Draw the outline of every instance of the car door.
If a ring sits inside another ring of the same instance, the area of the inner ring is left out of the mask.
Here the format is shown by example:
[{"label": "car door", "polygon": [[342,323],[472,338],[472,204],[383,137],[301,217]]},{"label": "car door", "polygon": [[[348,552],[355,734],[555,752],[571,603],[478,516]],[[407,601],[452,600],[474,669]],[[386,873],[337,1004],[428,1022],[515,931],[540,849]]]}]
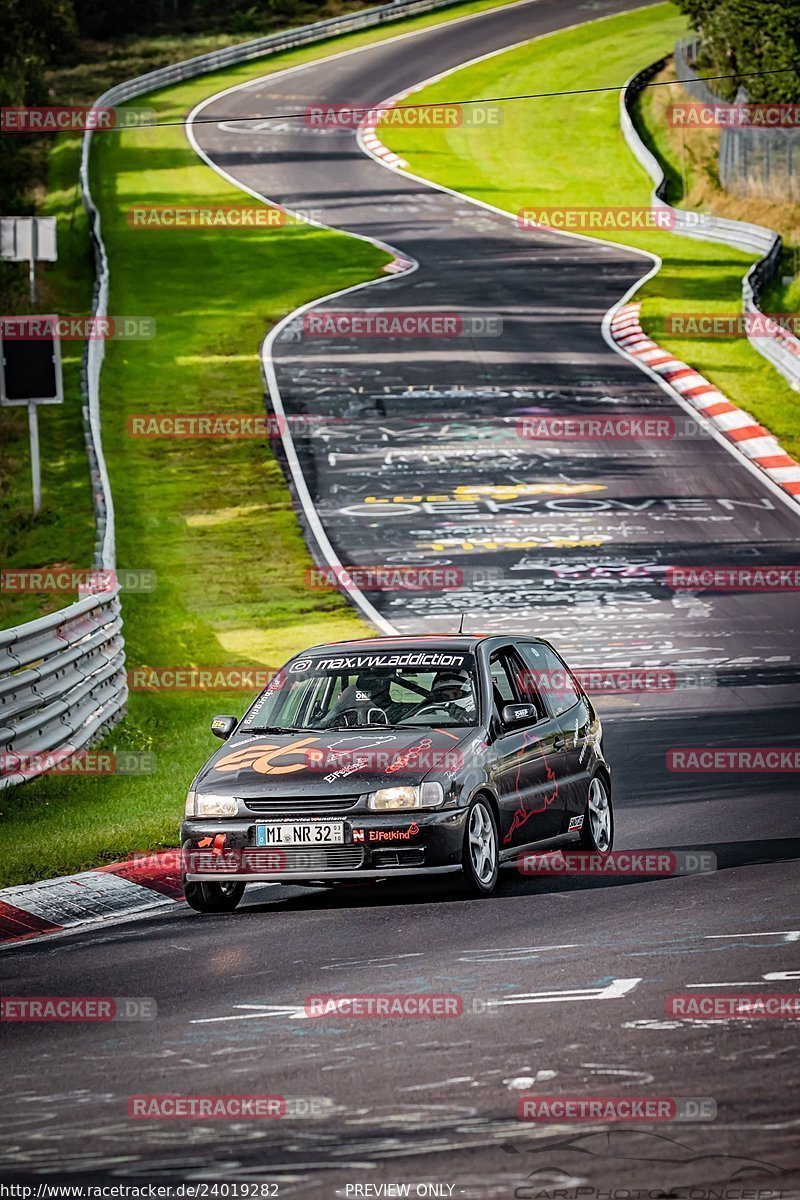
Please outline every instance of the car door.
[{"label": "car door", "polygon": [[566,664],[552,648],[543,643],[522,643],[519,650],[531,672],[530,679],[537,682],[542,700],[557,726],[563,742],[561,765],[561,789],[563,802],[564,830],[568,829],[570,821],[584,814],[588,793],[591,758],[591,713]]},{"label": "car door", "polygon": [[[558,723],[546,712],[541,704],[524,693],[522,685],[525,675],[525,664],[512,647],[506,647],[493,652],[489,661],[493,698],[493,710],[490,723],[493,757],[493,778],[499,801],[501,817],[500,842],[501,852],[556,835],[563,823],[563,802],[561,794],[560,774],[563,770],[563,753],[559,747],[560,733]],[[505,704],[538,703],[538,716],[528,724],[509,728],[502,724],[502,710]]]}]

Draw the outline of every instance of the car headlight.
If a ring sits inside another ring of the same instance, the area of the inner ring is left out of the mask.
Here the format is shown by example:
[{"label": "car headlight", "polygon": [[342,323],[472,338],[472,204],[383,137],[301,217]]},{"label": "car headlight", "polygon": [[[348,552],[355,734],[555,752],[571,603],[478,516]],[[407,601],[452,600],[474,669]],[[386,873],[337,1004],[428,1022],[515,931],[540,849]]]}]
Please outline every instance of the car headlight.
[{"label": "car headlight", "polygon": [[428,782],[415,786],[402,786],[383,788],[369,794],[367,802],[369,808],[378,811],[390,811],[438,807],[443,803],[444,795],[442,785],[434,782]]},{"label": "car headlight", "polygon": [[211,794],[198,794],[193,791],[188,791],[185,809],[185,816],[190,817],[208,818],[219,817],[231,817],[236,816],[238,809],[238,801],[234,798]]}]

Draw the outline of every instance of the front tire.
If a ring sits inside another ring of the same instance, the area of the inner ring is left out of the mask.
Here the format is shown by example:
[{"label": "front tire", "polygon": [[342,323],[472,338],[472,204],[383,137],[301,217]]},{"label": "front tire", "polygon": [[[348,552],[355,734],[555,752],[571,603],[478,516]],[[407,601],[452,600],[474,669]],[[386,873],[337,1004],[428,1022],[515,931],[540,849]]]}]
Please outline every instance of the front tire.
[{"label": "front tire", "polygon": [[490,804],[482,798],[477,798],[467,812],[462,863],[463,874],[469,894],[475,896],[489,896],[496,888],[499,872],[499,840],[497,822]]},{"label": "front tire", "polygon": [[199,912],[208,913],[231,912],[237,907],[244,893],[245,884],[230,881],[220,882],[184,881],[184,896],[190,907]]},{"label": "front tire", "polygon": [[605,779],[600,773],[592,778],[589,787],[589,792],[579,844],[581,848],[592,852],[607,853],[612,850],[614,837],[614,819],[609,787]]}]

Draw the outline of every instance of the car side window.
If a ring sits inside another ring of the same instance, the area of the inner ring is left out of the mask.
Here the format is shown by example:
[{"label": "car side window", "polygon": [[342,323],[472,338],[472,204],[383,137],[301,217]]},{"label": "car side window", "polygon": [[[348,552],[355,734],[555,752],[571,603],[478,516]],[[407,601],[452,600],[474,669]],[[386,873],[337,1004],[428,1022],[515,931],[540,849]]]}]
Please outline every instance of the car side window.
[{"label": "car side window", "polygon": [[510,648],[496,652],[490,659],[490,669],[494,702],[493,709],[496,720],[501,721],[502,708],[507,704],[513,704],[521,701],[535,704],[537,708],[537,719],[545,714],[545,710],[538,696],[524,694],[521,682],[526,672],[521,659]]},{"label": "car side window", "polygon": [[529,686],[536,689],[539,695],[548,705],[553,715],[559,716],[575,705],[581,698],[567,667],[558,655],[548,647],[541,644],[524,644],[519,647],[529,672]]},{"label": "car side window", "polygon": [[490,672],[492,684],[494,714],[499,720],[503,706],[516,700],[516,695],[508,671],[507,661],[502,652],[496,652],[490,659]]}]

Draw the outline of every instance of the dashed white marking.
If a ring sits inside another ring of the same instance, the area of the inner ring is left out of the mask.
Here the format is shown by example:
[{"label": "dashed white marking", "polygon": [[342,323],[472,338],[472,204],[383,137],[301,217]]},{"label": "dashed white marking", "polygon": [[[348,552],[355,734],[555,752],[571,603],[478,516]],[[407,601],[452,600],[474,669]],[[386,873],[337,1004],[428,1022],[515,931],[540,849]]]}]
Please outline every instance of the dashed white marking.
[{"label": "dashed white marking", "polygon": [[800,940],[800,930],[784,931],[747,932],[715,935],[704,935],[704,940],[723,940],[733,938],[746,938],[783,936],[787,942],[795,942]]},{"label": "dashed white marking", "polygon": [[458,961],[476,963],[502,961],[518,961],[534,955],[562,949],[579,948],[579,943],[539,946],[481,949],[468,951],[459,957]]},{"label": "dashed white marking", "polygon": [[206,1023],[215,1023],[253,1019],[259,1019],[271,1017],[284,1017],[290,1019],[306,1019],[306,1013],[303,1006],[289,1005],[282,1005],[250,1004],[233,1006],[238,1009],[253,1009],[258,1011],[237,1013],[221,1017],[191,1019],[189,1023],[195,1024]]},{"label": "dashed white marking", "polygon": [[397,955],[353,960],[339,960],[322,966],[321,970],[337,970],[345,968],[368,969],[399,965],[404,965],[404,960],[423,957],[421,952],[411,952]]},{"label": "dashed white marking", "polygon": [[509,1090],[525,1090],[539,1083],[547,1082],[556,1077],[557,1072],[552,1070],[538,1070],[534,1076],[529,1075],[514,1077],[506,1081],[506,1085]]},{"label": "dashed white marking", "polygon": [[762,987],[764,982],[790,980],[794,981],[800,979],[800,971],[779,971],[764,974],[758,981],[714,982],[700,983],[691,983],[684,985],[688,988],[714,988],[737,987]]},{"label": "dashed white marking", "polygon": [[492,1005],[505,1006],[509,1005],[564,1002],[588,1000],[604,1000],[620,998],[633,990],[641,982],[641,978],[615,979],[609,984],[600,988],[574,989],[563,991],[548,991],[513,994],[508,997],[491,1001]]}]

